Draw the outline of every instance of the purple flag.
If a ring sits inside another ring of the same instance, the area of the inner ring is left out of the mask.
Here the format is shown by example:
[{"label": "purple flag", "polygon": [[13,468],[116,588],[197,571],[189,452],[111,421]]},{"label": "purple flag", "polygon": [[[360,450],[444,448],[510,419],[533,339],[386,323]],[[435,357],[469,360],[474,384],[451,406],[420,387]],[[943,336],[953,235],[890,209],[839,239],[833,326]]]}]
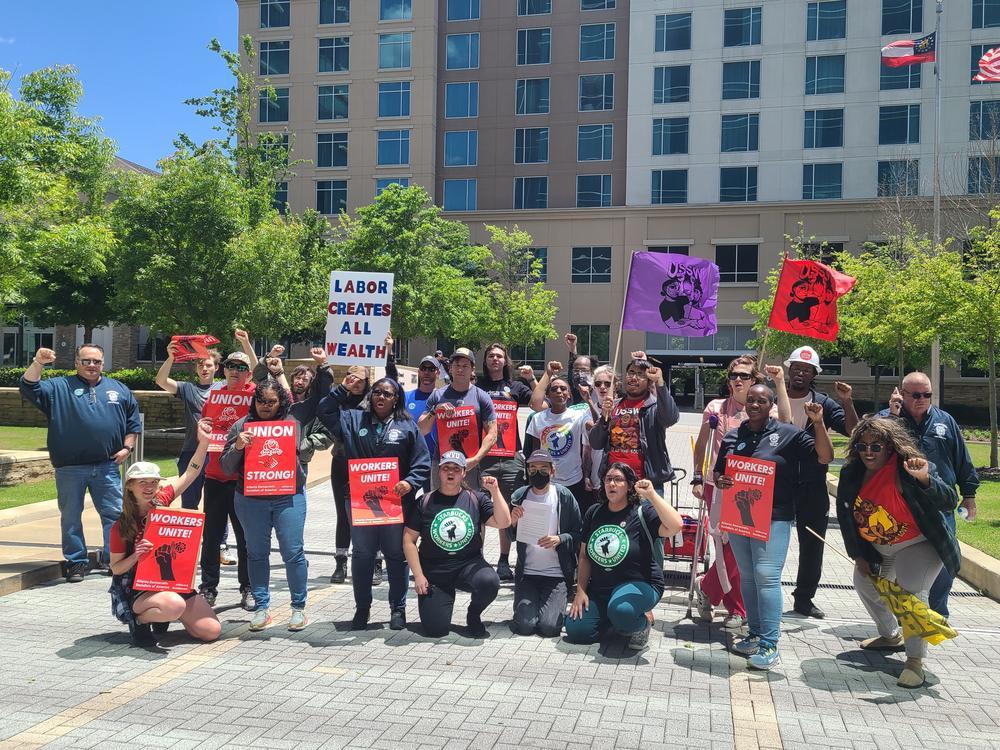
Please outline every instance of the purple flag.
[{"label": "purple flag", "polygon": [[622,325],[624,329],[693,337],[713,335],[717,330],[716,308],[718,295],[719,273],[718,266],[706,259],[689,257],[685,255],[642,251],[633,253]]}]

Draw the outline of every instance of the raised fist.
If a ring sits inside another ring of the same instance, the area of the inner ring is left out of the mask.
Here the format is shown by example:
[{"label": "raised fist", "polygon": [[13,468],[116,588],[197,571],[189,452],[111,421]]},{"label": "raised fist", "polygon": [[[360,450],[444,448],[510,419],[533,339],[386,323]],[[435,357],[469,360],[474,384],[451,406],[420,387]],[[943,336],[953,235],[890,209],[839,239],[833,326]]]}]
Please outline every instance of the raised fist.
[{"label": "raised fist", "polygon": [[249,336],[248,332],[242,329],[235,329],[234,334],[234,338],[241,343],[249,343]]},{"label": "raised fist", "polygon": [[563,367],[562,363],[558,361],[555,360],[548,362],[546,370],[550,377],[554,377],[560,373]]},{"label": "raised fist", "polygon": [[564,335],[564,340],[570,352],[575,352],[576,350],[578,338],[575,334],[568,333]]},{"label": "raised fist", "polygon": [[823,408],[821,404],[814,402],[809,402],[802,405],[808,417],[815,425],[819,426],[823,424]]},{"label": "raised fist", "polygon": [[776,383],[780,381],[784,382],[784,371],[782,366],[778,365],[766,365],[764,368],[765,373],[771,381]]},{"label": "raised fist", "polygon": [[836,397],[841,403],[846,402],[851,400],[853,391],[852,386],[845,382],[840,381],[836,381],[834,385]]},{"label": "raised fist", "polygon": [[327,360],[326,355],[322,347],[312,347],[310,350],[310,355],[317,364],[321,366],[325,364]]},{"label": "raised fist", "polygon": [[42,365],[52,364],[56,358],[56,354],[53,350],[46,348],[39,348],[34,355],[34,361]]}]

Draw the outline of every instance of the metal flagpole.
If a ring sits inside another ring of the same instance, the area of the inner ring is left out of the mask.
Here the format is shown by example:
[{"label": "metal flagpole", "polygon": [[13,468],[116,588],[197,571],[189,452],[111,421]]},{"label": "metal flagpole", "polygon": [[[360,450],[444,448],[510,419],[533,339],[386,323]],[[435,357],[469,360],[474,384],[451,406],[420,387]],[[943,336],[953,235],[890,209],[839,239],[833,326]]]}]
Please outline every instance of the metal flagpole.
[{"label": "metal flagpole", "polygon": [[[935,253],[941,242],[941,197],[940,174],[941,116],[941,63],[943,48],[941,33],[943,6],[943,0],[937,0],[936,7],[935,46],[935,134],[933,156],[934,163],[933,188],[933,237]],[[940,405],[941,370],[940,365],[940,338],[936,336],[931,347],[930,379],[932,388],[932,403],[936,406]]]},{"label": "metal flagpole", "polygon": [[[627,302],[629,284],[631,273],[631,267],[634,256],[634,252],[630,252],[626,266],[626,270],[624,288],[624,295],[619,323],[618,334],[614,354],[612,368],[615,377],[618,377],[618,373],[617,368],[622,350],[622,345],[624,314]],[[620,382],[625,382],[623,377]]]}]

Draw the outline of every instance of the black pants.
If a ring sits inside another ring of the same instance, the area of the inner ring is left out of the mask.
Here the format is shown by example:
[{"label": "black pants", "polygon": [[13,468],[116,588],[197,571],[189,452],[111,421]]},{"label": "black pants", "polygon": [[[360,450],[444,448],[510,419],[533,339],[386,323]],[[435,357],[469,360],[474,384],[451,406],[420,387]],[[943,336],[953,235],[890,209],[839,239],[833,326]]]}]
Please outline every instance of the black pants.
[{"label": "black pants", "polygon": [[337,516],[335,534],[335,554],[340,555],[346,555],[350,547],[351,541],[351,524],[348,505],[350,500],[349,484],[346,461],[342,467],[337,463],[339,459],[335,458],[331,470],[331,481]]},{"label": "black pants", "polygon": [[799,547],[799,563],[793,599],[796,607],[801,608],[811,606],[821,579],[824,549],[825,545],[806,529],[807,526],[824,538],[828,529],[830,500],[825,479],[809,480],[801,485],[799,499],[796,509],[796,522]]},{"label": "black pants", "polygon": [[572,493],[577,502],[582,516],[594,501],[594,494],[586,489],[586,479],[581,479],[578,483],[571,485],[567,485],[567,489]]},{"label": "black pants", "polygon": [[499,577],[493,568],[481,557],[471,561],[454,574],[437,576],[425,568],[424,573],[430,583],[430,589],[427,594],[418,597],[418,609],[425,634],[430,637],[442,637],[449,632],[455,602],[456,590],[468,592],[472,595],[468,614],[477,617],[496,599],[499,589]]},{"label": "black pants", "polygon": [[205,523],[203,534],[201,554],[201,589],[217,592],[220,576],[220,547],[226,530],[227,520],[231,523],[236,537],[238,557],[237,574],[241,591],[249,590],[250,583],[247,565],[248,557],[243,529],[234,509],[235,480],[224,482],[206,477],[204,484],[204,501]]},{"label": "black pants", "polygon": [[568,602],[567,586],[564,579],[537,575],[523,575],[514,585],[514,608],[511,626],[513,632],[519,635],[529,636],[536,633],[543,637],[558,637],[561,632]]}]

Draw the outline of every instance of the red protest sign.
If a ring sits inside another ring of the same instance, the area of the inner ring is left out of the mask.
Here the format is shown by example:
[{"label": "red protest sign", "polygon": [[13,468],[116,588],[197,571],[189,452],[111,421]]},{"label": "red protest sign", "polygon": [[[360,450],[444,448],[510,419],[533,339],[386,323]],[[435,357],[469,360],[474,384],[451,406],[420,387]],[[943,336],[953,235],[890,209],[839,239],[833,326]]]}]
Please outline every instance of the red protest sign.
[{"label": "red protest sign", "polygon": [[171,591],[179,593],[188,593],[194,590],[194,578],[198,565],[205,517],[204,513],[154,508],[149,512],[143,538],[153,543],[153,551],[138,563],[133,588],[142,591]]},{"label": "red protest sign", "polygon": [[773,502],[775,462],[756,458],[729,455],[726,459],[726,475],[734,479],[733,486],[722,491],[722,504],[720,518],[720,530],[766,542],[769,537]]},{"label": "red protest sign", "polygon": [[212,426],[209,452],[222,452],[225,442],[227,433],[233,424],[247,415],[253,399],[253,385],[245,391],[239,391],[224,389],[215,389],[210,391],[202,411],[202,417],[212,420]]},{"label": "red protest sign", "polygon": [[514,401],[504,400],[495,400],[493,404],[495,409],[497,425],[497,439],[495,444],[486,455],[491,456],[510,458],[516,453],[518,404]]},{"label": "red protest sign", "polygon": [[175,345],[174,363],[182,363],[194,360],[200,361],[211,356],[207,347],[220,343],[220,340],[212,335],[173,335],[170,342]]},{"label": "red protest sign", "polygon": [[252,422],[246,423],[246,430],[254,435],[250,444],[245,448],[244,467],[244,487],[243,494],[247,496],[274,496],[293,495],[296,490],[296,473],[297,449],[296,422],[289,420],[284,421]]},{"label": "red protest sign", "polygon": [[392,491],[399,480],[399,461],[397,457],[373,459],[352,459],[348,461],[350,494],[351,500],[351,524],[356,526],[403,524],[401,498]]},{"label": "red protest sign", "polygon": [[446,418],[438,416],[437,421],[438,438],[441,453],[451,450],[457,450],[467,457],[475,455],[480,447],[479,427],[475,406],[456,406],[450,417]]},{"label": "red protest sign", "polygon": [[784,259],[768,324],[770,328],[800,335],[831,341],[836,340],[839,327],[837,316],[837,299],[850,291],[856,280],[816,261]]}]

